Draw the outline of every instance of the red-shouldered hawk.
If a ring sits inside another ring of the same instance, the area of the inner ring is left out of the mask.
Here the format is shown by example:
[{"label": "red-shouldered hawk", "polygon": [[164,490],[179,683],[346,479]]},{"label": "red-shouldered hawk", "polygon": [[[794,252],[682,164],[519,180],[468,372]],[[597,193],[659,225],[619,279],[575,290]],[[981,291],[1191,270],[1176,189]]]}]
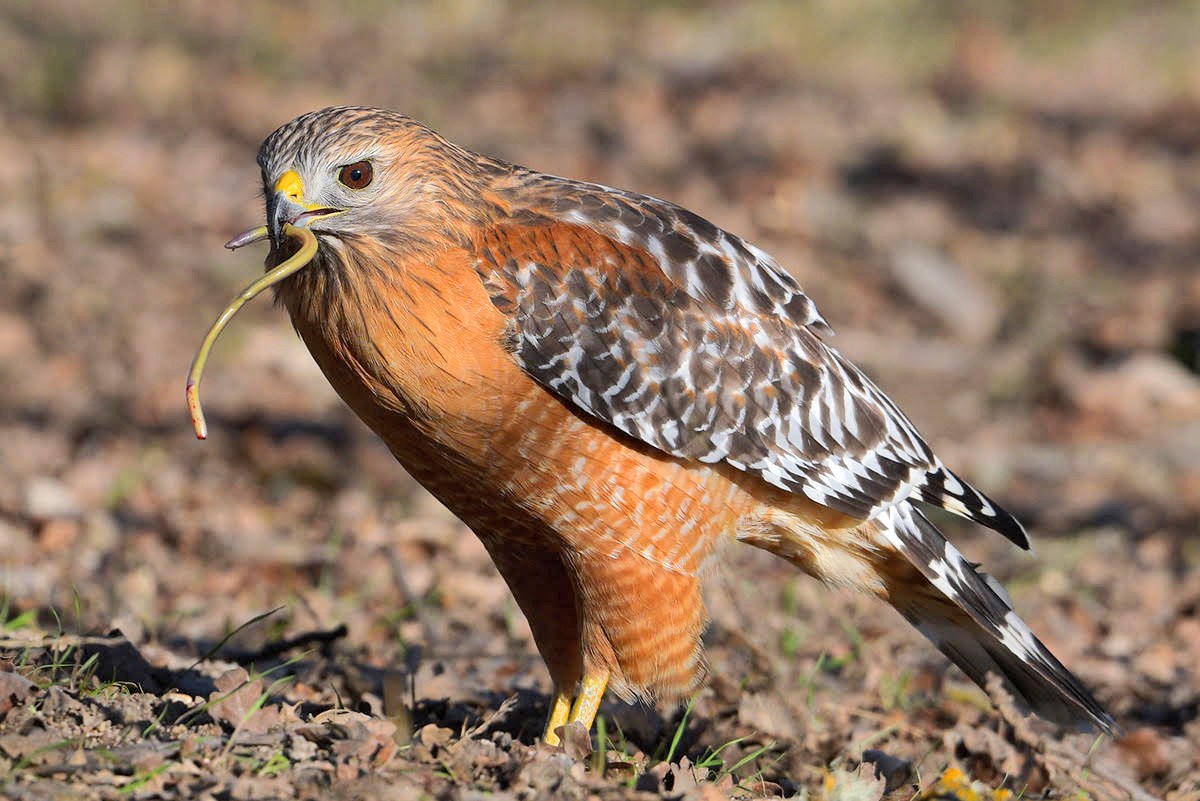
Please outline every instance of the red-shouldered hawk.
[{"label": "red-shouldered hawk", "polygon": [[1026,707],[1052,720],[1116,731],[1114,720],[1020,620],[999,584],[967,562],[925,517],[920,505],[939,506],[997,531],[1024,549],[1029,543],[1018,521],[943,465],[901,411],[865,375],[823,340],[830,329],[794,279],[765,252],[677,205],[647,196],[547,175],[467,151],[404,115],[371,108],[330,108],[301,116],[269,135],[259,152],[269,225],[232,241],[237,247],[269,231],[272,266],[297,250],[287,233],[303,227],[316,251],[296,260],[305,267],[286,279],[270,277],[302,338],[339,395],[384,441],[407,470],[478,534],[527,618],[556,688],[544,739],[570,720],[590,727],[606,687],[624,698],[677,699],[693,692],[704,671],[700,637],[706,618],[698,576],[721,540],[739,540],[777,554],[825,583],[855,587],[888,601],[977,683],[994,670]]}]

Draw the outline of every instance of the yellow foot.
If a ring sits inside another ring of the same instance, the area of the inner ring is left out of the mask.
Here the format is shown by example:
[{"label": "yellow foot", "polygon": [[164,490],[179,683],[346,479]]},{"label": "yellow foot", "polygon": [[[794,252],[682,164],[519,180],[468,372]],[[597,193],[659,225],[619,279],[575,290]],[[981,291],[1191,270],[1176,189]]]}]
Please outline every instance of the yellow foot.
[{"label": "yellow foot", "polygon": [[580,691],[575,700],[569,717],[568,722],[579,722],[583,724],[584,728],[590,731],[608,684],[609,673],[605,671],[598,673],[585,675],[580,686]]},{"label": "yellow foot", "polygon": [[549,717],[543,739],[549,745],[556,746],[560,745],[560,739],[556,732],[556,728],[571,722],[579,722],[590,731],[608,684],[609,673],[605,671],[586,675],[580,683],[579,691],[572,706],[568,696],[560,688],[556,687]]},{"label": "yellow foot", "polygon": [[571,706],[571,700],[569,696],[556,686],[549,716],[543,736],[543,741],[552,746],[560,745],[560,739],[556,732],[559,727],[567,724]]}]

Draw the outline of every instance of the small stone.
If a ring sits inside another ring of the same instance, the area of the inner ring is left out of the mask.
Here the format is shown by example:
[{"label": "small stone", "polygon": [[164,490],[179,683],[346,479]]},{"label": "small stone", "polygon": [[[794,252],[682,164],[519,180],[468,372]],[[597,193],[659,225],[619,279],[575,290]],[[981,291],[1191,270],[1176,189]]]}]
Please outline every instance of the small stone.
[{"label": "small stone", "polygon": [[66,518],[71,519],[79,517],[81,513],[81,506],[69,488],[55,477],[39,476],[30,480],[26,487],[25,496],[25,510],[28,515],[36,520],[47,520],[55,518]]}]

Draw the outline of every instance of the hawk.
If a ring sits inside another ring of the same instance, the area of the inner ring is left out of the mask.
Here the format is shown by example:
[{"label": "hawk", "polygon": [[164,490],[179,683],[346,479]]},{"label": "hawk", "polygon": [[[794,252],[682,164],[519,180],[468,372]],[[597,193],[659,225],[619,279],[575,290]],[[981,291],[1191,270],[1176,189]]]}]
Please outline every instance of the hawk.
[{"label": "hawk", "polygon": [[379,108],[337,107],[304,114],[270,134],[259,151],[268,224],[234,239],[231,248],[269,236],[268,273],[225,312],[197,357],[196,381],[209,343],[240,303],[271,283],[319,367],[342,398],[385,443],[403,466],[479,537],[528,620],[555,687],[543,739],[557,744],[559,727],[574,720],[590,728],[606,689],[625,699],[673,700],[693,692],[705,671],[700,636],[707,619],[698,578],[720,542],[736,540],[771,552],[827,584],[854,587],[887,601],[977,683],[996,672],[1023,706],[1053,721],[1116,732],[1116,722],[1020,619],[997,581],[975,569],[925,516],[923,507],[939,507],[993,529],[1026,550],[1030,544],[1019,521],[944,465],[904,414],[871,380],[827,343],[828,325],[794,279],[766,252],[677,205],[653,197],[549,175],[471,152],[406,116]]}]

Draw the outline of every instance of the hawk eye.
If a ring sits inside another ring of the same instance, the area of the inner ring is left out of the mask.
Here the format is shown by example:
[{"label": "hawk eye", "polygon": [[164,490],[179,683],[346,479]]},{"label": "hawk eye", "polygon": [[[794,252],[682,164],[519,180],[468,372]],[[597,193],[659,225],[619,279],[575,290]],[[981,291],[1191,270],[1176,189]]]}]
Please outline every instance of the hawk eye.
[{"label": "hawk eye", "polygon": [[339,182],[353,190],[365,189],[373,181],[373,168],[370,162],[364,160],[340,167],[338,178]]}]

